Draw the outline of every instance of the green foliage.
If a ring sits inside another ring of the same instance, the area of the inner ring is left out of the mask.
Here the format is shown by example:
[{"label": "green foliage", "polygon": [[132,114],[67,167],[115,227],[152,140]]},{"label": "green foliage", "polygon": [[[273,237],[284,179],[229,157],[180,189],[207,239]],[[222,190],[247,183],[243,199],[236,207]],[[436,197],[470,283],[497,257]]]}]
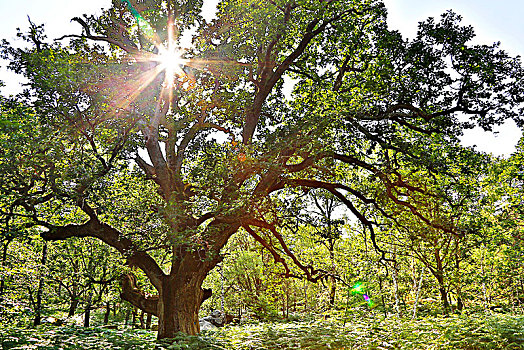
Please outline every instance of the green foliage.
[{"label": "green foliage", "polygon": [[524,317],[507,315],[493,316],[456,316],[424,318],[416,321],[396,318],[385,319],[367,314],[361,317],[354,317],[351,322],[343,323],[339,320],[319,320],[306,322],[249,324],[240,326],[231,326],[196,336],[189,336],[179,333],[173,338],[155,342],[154,332],[126,328],[119,330],[100,327],[88,328],[41,326],[35,329],[7,328],[1,331],[0,338],[3,349],[134,349],[186,349],[247,350],[300,349],[427,349],[490,349],[511,350],[524,349]]},{"label": "green foliage", "polygon": [[446,349],[524,349],[523,317],[510,316],[488,317],[465,317],[453,316],[445,318],[428,318],[416,321],[395,318],[383,319],[365,316],[352,318],[351,322],[343,324],[339,321],[314,321],[309,323],[265,324],[226,328],[214,334],[218,339],[228,339],[235,349],[386,349],[425,349],[429,348]]},{"label": "green foliage", "polygon": [[5,329],[2,333],[2,344],[5,349],[55,349],[59,348],[70,349],[103,349],[107,348],[128,349],[136,348],[139,349],[148,349],[152,348],[150,344],[154,338],[150,332],[142,332],[134,330],[126,329],[118,331],[100,328],[90,328],[60,327],[44,325],[34,329],[25,329],[17,328]]},{"label": "green foliage", "polygon": [[118,330],[105,327],[84,328],[80,327],[60,327],[45,325],[32,329],[27,329],[12,327],[8,327],[0,331],[0,343],[3,349],[44,349],[48,350],[61,349],[87,349],[91,350],[114,349],[130,350],[135,349],[150,349],[163,350],[180,349],[197,350],[226,349],[223,344],[228,342],[220,342],[210,335],[190,336],[180,333],[173,338],[156,342],[155,332],[124,327]]}]

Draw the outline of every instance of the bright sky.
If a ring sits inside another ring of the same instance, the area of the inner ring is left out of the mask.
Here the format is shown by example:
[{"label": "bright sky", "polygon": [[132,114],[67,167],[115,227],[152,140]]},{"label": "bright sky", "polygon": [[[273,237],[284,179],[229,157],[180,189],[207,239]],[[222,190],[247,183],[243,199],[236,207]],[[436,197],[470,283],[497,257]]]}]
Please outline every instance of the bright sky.
[{"label": "bright sky", "polygon": [[[384,0],[389,13],[388,22],[390,28],[400,30],[404,36],[413,37],[416,33],[418,23],[428,17],[438,17],[448,9],[452,9],[463,17],[463,23],[474,26],[477,36],[476,43],[487,44],[500,41],[503,49],[513,55],[524,56],[524,22],[521,18],[524,14],[524,0],[432,0],[428,1],[414,0]],[[514,152],[516,144],[522,135],[522,131],[511,121],[494,130],[499,134],[485,133],[481,129],[467,130],[462,140],[463,144],[469,146],[476,145],[477,149],[498,156],[507,156]]]},{"label": "bright sky", "polygon": [[[473,25],[478,36],[477,42],[489,44],[501,40],[502,48],[514,55],[524,55],[524,22],[521,18],[524,14],[524,0],[437,0],[426,1],[416,0],[384,0],[389,12],[389,18],[388,22],[391,28],[400,30],[404,36],[413,37],[416,32],[418,22],[430,16],[437,17],[448,9],[452,9],[463,16],[464,23]],[[37,24],[45,23],[47,29],[48,37],[55,38],[67,33],[80,33],[80,26],[76,23],[70,23],[70,18],[86,13],[100,12],[100,8],[110,6],[111,0],[72,1],[68,0],[0,0],[0,12],[3,18],[0,22],[0,39],[4,38],[12,42],[15,41],[16,27],[27,28],[27,14]],[[464,145],[472,145],[476,144],[478,149],[496,155],[509,155],[515,150],[515,146],[522,133],[512,122],[497,129],[499,136],[487,134],[477,130],[468,132],[463,139]],[[5,72],[4,63],[0,72],[0,77],[8,86],[1,89],[2,93],[8,94],[18,91],[20,78],[16,76]],[[208,13],[213,12],[215,0],[206,0],[206,9]]]}]

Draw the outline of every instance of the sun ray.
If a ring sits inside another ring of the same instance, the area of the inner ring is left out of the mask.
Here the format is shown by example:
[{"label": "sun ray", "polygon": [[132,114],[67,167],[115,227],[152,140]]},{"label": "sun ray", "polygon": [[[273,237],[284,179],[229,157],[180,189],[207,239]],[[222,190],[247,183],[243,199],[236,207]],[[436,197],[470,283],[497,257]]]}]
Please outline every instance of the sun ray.
[{"label": "sun ray", "polygon": [[161,72],[160,66],[155,66],[154,68],[147,71],[141,74],[132,81],[134,82],[127,83],[123,89],[115,97],[113,105],[115,116],[118,110],[124,110],[128,108],[133,102],[137,100],[140,95],[156,78]]},{"label": "sun ray", "polygon": [[126,83],[126,88],[119,92],[115,97],[113,104],[115,114],[120,110],[125,110],[135,101],[140,98],[140,96],[144,91],[159,75],[163,74],[164,78],[160,94],[166,94],[170,96],[169,101],[171,103],[172,93],[174,88],[191,88],[191,82],[188,87],[183,84],[190,80],[194,80],[193,74],[187,74],[184,67],[199,70],[206,70],[207,66],[219,63],[226,64],[233,64],[248,65],[236,62],[217,60],[187,59],[183,58],[184,50],[177,45],[178,29],[176,26],[173,15],[173,11],[169,9],[167,28],[166,27],[168,36],[166,42],[162,43],[159,36],[144,17],[134,7],[129,0],[122,0],[131,12],[135,19],[143,37],[156,47],[156,52],[154,53],[143,51],[129,58],[131,62],[140,63],[151,63],[153,67],[133,78]]}]

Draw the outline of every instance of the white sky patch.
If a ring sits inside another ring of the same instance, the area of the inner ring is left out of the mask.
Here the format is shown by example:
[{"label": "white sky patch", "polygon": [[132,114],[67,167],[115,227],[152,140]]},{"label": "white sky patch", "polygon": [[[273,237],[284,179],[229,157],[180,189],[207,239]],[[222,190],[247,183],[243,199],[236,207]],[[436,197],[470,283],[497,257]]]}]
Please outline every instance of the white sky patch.
[{"label": "white sky patch", "polygon": [[476,146],[476,149],[497,156],[507,157],[516,151],[516,146],[519,140],[523,135],[522,130],[519,129],[513,120],[508,120],[503,124],[495,128],[493,133],[484,131],[479,127],[469,130],[465,130],[464,134],[461,138],[461,143],[465,146]]},{"label": "white sky patch", "polygon": [[[496,42],[501,42],[501,48],[513,56],[524,54],[524,42],[522,38],[524,34],[524,22],[521,17],[524,12],[524,0],[501,0],[497,1],[481,0],[448,0],[430,1],[408,0],[383,0],[388,10],[388,22],[389,28],[399,30],[405,38],[415,38],[419,23],[429,17],[434,17],[437,22],[441,14],[451,9],[463,17],[462,24],[467,25],[472,25],[477,36],[472,43],[490,45]],[[510,120],[494,129],[495,133],[485,132],[480,127],[465,131],[461,139],[463,146],[476,146],[477,150],[499,156],[509,157],[516,149],[516,145],[523,132]]]}]

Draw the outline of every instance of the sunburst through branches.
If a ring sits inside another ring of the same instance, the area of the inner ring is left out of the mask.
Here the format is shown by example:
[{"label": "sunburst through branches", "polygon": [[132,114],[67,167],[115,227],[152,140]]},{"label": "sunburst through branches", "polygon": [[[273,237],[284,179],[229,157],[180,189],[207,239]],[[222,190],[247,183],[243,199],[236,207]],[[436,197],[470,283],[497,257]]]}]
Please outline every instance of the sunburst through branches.
[{"label": "sunburst through branches", "polygon": [[165,75],[164,82],[164,86],[168,88],[173,88],[175,84],[175,78],[183,76],[186,74],[182,68],[186,61],[181,57],[182,53],[179,49],[172,47],[166,49],[161,47],[159,50],[159,53],[156,59],[159,62],[161,71],[163,71]]}]

